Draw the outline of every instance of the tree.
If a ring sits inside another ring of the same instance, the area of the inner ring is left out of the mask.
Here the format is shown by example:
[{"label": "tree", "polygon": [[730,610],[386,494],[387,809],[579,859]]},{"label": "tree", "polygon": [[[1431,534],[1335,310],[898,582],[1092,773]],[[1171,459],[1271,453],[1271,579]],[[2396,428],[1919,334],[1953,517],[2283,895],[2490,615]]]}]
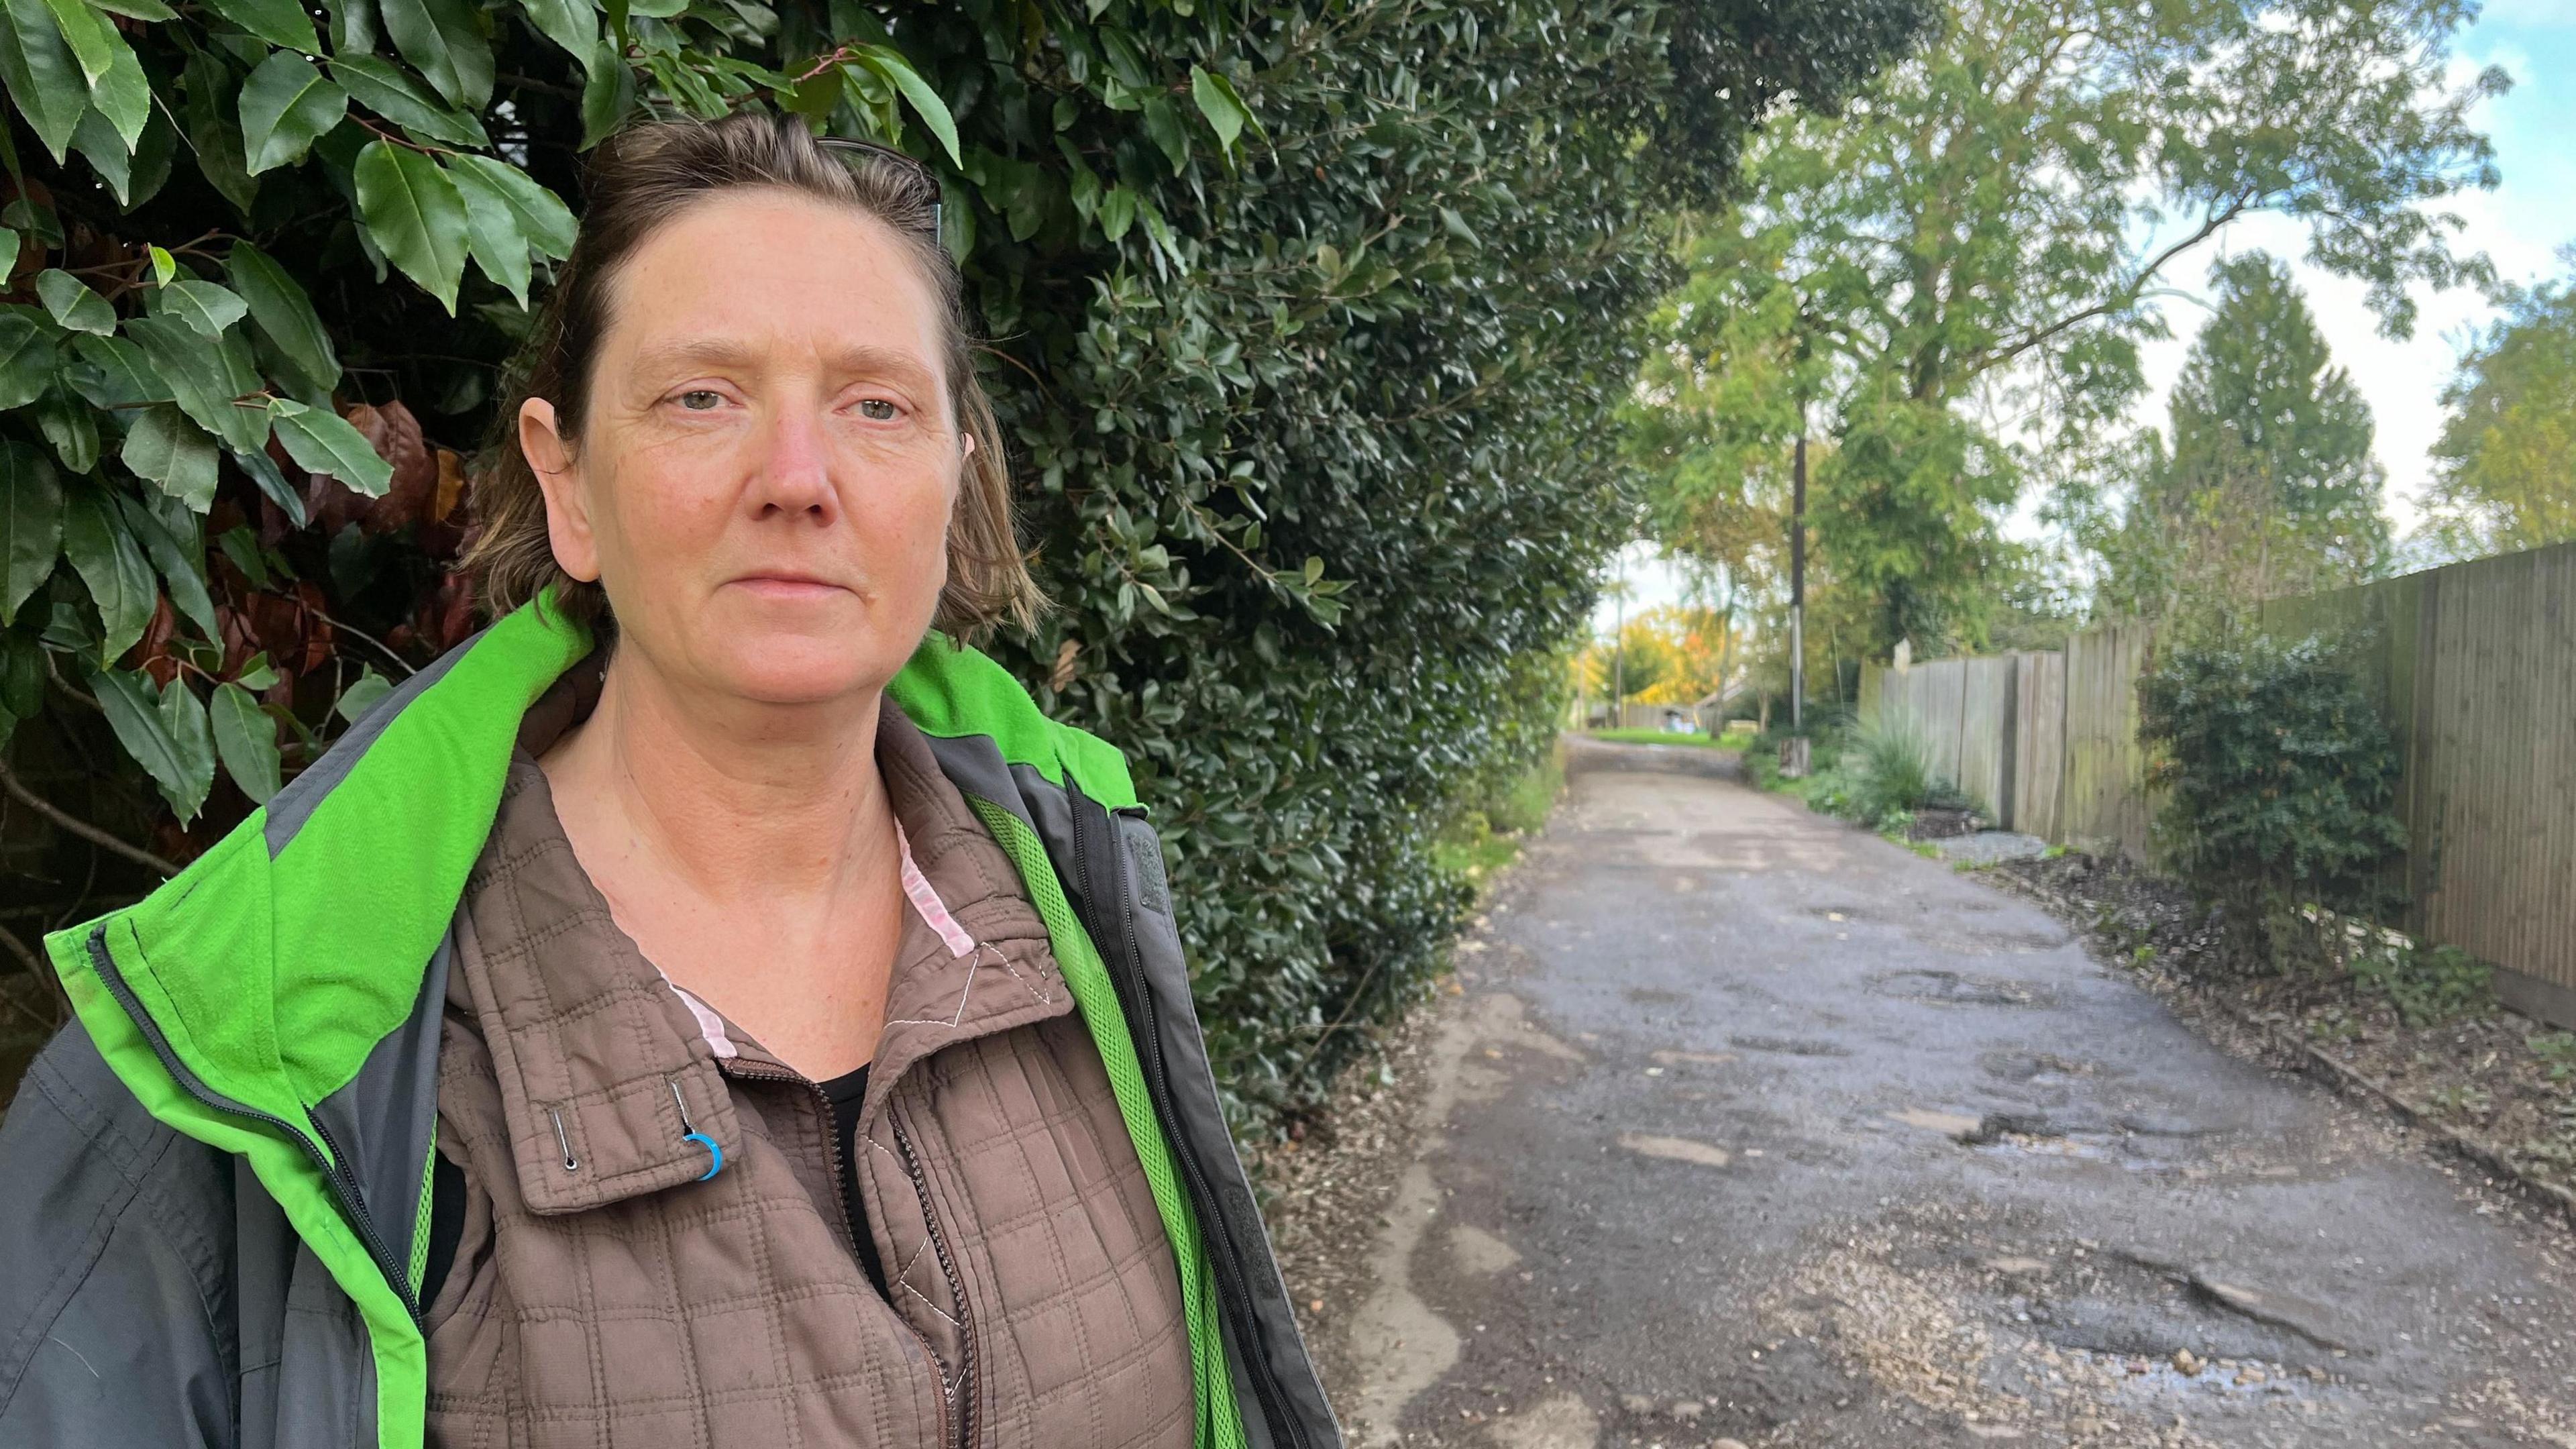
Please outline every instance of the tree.
[{"label": "tree", "polygon": [[496,383],[569,240],[582,149],[627,117],[768,109],[900,145],[940,173],[948,240],[992,344],[979,358],[1021,476],[1028,536],[1056,608],[1035,631],[987,643],[1056,712],[1122,747],[1165,834],[1212,1049],[1238,1107],[1277,1107],[1318,1086],[1370,1016],[1420,989],[1470,892],[1429,860],[1425,823],[1485,773],[1542,747],[1552,722],[1542,670],[1587,614],[1597,563],[1631,525],[1625,471],[1600,426],[1634,376],[1639,311],[1673,281],[1650,217],[1728,184],[1741,135],[1766,113],[1849,91],[1919,19],[1920,0],[1280,3],[771,0],[328,0],[318,8],[255,0],[15,0],[0,9],[8,298],[0,306],[0,710],[11,953],[37,967],[18,931],[130,901],[208,845],[332,742],[378,693],[473,629],[476,601],[444,570],[471,515],[472,454],[490,431]]},{"label": "tree", "polygon": [[1747,153],[1748,199],[1697,218],[1677,242],[1692,277],[1666,312],[1642,393],[1651,409],[1672,398],[1699,415],[1667,417],[1674,434],[1704,438],[1712,472],[1747,437],[1775,449],[1803,382],[1836,446],[1817,468],[1813,508],[1818,551],[1839,578],[1875,601],[1874,647],[1911,635],[1918,650],[1982,635],[1989,577],[2010,565],[1995,529],[2027,485],[2059,478],[2058,459],[2084,451],[2142,387],[2137,344],[2163,333],[2154,305],[2171,271],[2240,217],[2273,211],[2305,225],[2311,261],[2365,281],[2387,329],[2412,327],[2407,285],[2481,280],[2483,259],[2454,255],[2443,197],[2496,180],[2487,141],[2467,123],[2468,108],[2506,85],[2498,71],[2448,83],[2448,39],[2473,8],[2461,0],[1962,0],[1938,38],[1835,116],[1800,116],[1761,136]]},{"label": "tree", "polygon": [[2506,292],[2506,315],[2469,352],[2442,398],[2453,413],[2433,451],[2437,466],[2429,503],[2429,532],[2446,553],[2461,557],[2532,548],[2576,537],[2576,286],[2564,284]]},{"label": "tree", "polygon": [[1624,651],[1621,671],[1627,699],[1646,704],[1690,706],[1721,687],[1734,641],[1727,620],[1708,608],[1686,605],[1657,605],[1628,618],[1615,644],[1598,640],[1583,651],[1578,661],[1586,693],[1607,699],[1612,692],[1613,647]]},{"label": "tree", "polygon": [[2256,251],[2213,266],[2217,305],[2196,340],[2169,401],[2171,447],[2153,434],[2144,439],[2121,533],[2103,549],[2109,566],[2098,602],[2111,611],[2159,616],[2340,586],[2378,573],[2389,555],[2388,525],[2380,510],[2385,474],[2373,454],[2372,412],[2343,368],[2331,364],[2325,341],[2283,263]]}]

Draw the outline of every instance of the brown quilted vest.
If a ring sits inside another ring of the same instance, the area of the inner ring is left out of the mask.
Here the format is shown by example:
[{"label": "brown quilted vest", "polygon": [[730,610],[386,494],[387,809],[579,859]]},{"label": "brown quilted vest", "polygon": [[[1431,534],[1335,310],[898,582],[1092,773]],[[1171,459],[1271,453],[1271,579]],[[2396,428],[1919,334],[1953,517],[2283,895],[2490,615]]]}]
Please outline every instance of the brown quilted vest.
[{"label": "brown quilted vest", "polygon": [[[467,1178],[466,1224],[454,1265],[427,1311],[431,1446],[933,1449],[937,1446],[1189,1446],[1195,1419],[1188,1343],[1173,1256],[1099,1059],[1015,871],[891,701],[884,705],[877,757],[918,876],[859,1124],[862,1201],[889,1292],[878,1292],[853,1255],[827,1101],[818,1088],[663,977],[619,928],[571,852],[534,759],[575,711],[561,689],[532,712],[496,823],[458,913],[442,1054],[437,1147]],[[711,1160],[691,1128],[724,1147],[722,1170],[701,1182]]]}]

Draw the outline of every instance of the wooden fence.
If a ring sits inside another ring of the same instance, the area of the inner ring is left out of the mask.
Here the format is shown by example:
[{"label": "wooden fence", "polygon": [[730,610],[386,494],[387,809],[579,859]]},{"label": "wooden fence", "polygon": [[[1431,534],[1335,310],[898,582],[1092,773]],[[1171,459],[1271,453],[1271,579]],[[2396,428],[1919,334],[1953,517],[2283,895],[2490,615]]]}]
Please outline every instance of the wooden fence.
[{"label": "wooden fence", "polygon": [[[2262,627],[2276,635],[2357,632],[2371,644],[2361,659],[2365,680],[2405,742],[2400,804],[2411,844],[2399,872],[2411,935],[2464,949],[2499,966],[2499,992],[2522,1011],[2576,1027],[2576,544],[2565,544],[2264,605]],[[2151,861],[2154,802],[2143,785],[2144,754],[2137,740],[2137,680],[2155,665],[2156,626],[2127,620],[2078,633],[2062,653],[2022,653],[1872,670],[1861,685],[1864,715],[1920,733],[1937,768],[2002,826],[2075,847]]]}]

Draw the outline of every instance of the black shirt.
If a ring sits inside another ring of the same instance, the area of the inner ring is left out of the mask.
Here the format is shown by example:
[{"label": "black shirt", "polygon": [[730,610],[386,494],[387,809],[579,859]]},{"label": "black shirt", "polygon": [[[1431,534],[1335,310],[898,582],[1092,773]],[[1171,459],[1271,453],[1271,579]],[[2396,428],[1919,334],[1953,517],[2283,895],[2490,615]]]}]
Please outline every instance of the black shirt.
[{"label": "black shirt", "polygon": [[[839,1150],[841,1173],[840,1186],[860,1264],[882,1295],[887,1291],[883,1271],[867,1222],[857,1176],[857,1122],[867,1085],[868,1067],[863,1065],[858,1070],[819,1084],[831,1107],[832,1127]],[[434,1154],[430,1233],[420,1299],[424,1307],[437,1296],[459,1246],[464,1223],[466,1186],[462,1172],[442,1154]]]},{"label": "black shirt", "polygon": [[882,1295],[886,1290],[884,1276],[865,1214],[857,1170],[859,1144],[856,1137],[859,1114],[865,1096],[869,1067],[864,1065],[854,1071],[818,1084],[831,1103],[834,1132],[839,1151],[842,1195],[861,1264]]}]

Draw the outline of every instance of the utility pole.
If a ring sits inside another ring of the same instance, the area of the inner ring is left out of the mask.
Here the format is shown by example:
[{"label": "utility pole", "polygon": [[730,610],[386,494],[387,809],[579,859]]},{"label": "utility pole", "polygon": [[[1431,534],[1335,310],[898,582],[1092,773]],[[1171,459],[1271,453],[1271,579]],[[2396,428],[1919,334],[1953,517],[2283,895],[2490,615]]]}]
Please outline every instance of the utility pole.
[{"label": "utility pole", "polygon": [[1618,575],[1614,584],[1614,682],[1611,729],[1624,728],[1624,594],[1624,545],[1618,561]]},{"label": "utility pole", "polygon": [[1793,467],[1793,505],[1791,535],[1791,723],[1793,733],[1802,732],[1803,680],[1803,629],[1805,550],[1804,516],[1806,507],[1807,463],[1806,407],[1802,397],[1800,431],[1795,444]]}]

